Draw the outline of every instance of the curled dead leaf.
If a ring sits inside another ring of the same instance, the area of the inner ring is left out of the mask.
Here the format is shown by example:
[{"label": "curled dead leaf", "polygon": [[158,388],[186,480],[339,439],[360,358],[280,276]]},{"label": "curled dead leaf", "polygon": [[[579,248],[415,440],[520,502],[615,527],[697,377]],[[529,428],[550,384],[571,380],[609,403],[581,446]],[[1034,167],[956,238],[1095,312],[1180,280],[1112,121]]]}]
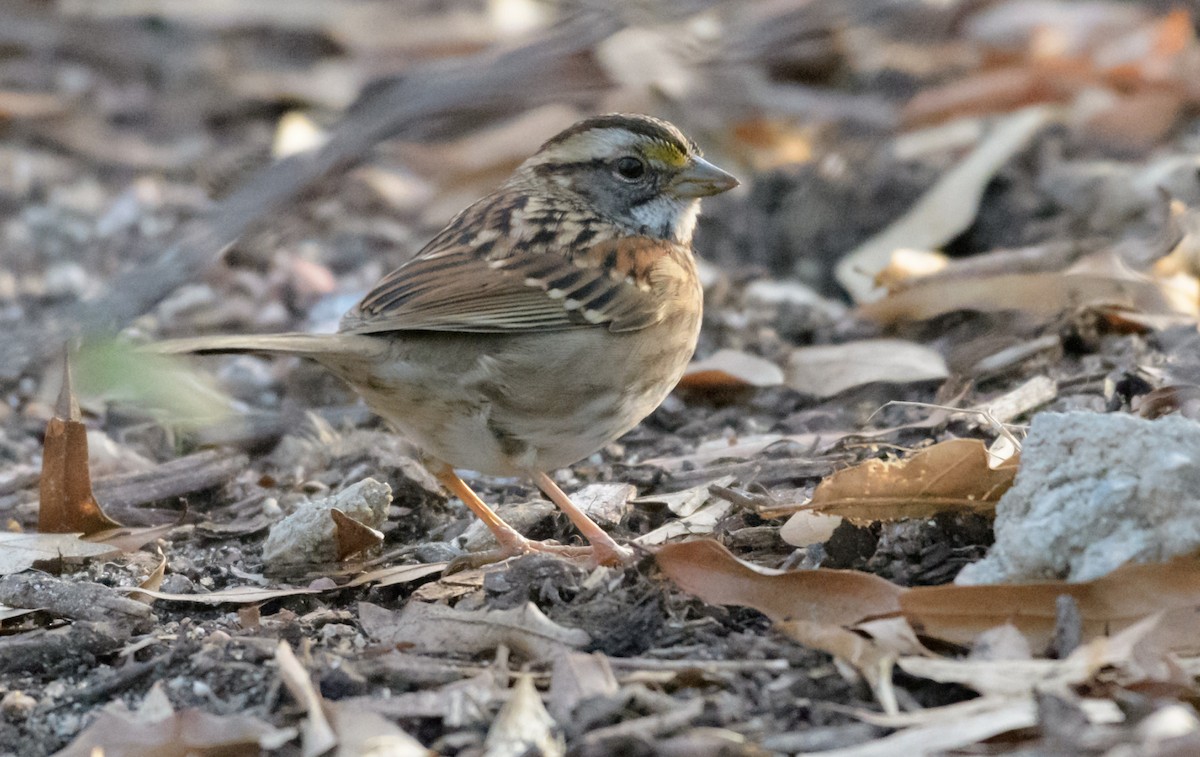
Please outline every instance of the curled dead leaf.
[{"label": "curled dead leaf", "polygon": [[[147,589],[156,591],[160,589],[165,575],[167,560],[160,548],[158,551],[159,562],[155,568],[146,579],[139,583],[138,589]],[[129,598],[149,604],[153,604],[154,598],[144,594],[140,594],[134,592],[129,595]]]},{"label": "curled dead leaf", "polygon": [[929,319],[946,313],[963,310],[984,312],[1021,311],[1046,317],[1085,307],[1113,308],[1142,316],[1179,319],[1193,318],[1196,314],[1196,303],[1190,294],[1167,280],[1155,278],[1133,270],[1110,254],[1084,260],[1067,270],[1030,273],[998,273],[978,275],[932,276],[916,280],[907,288],[859,307],[858,314],[884,324]]},{"label": "curled dead leaf", "polygon": [[821,569],[789,572],[770,571],[739,560],[720,544],[710,538],[662,546],[655,554],[656,561],[665,574],[683,590],[709,603],[739,605],[755,608],[774,620],[804,620],[839,626],[850,626],[866,619],[898,612],[903,589],[875,575],[854,571]]},{"label": "curled dead leaf", "polygon": [[265,722],[248,715],[238,714],[225,716],[210,714],[198,708],[174,710],[160,682],[153,686],[138,709],[132,712],[120,701],[107,708],[64,749],[55,754],[59,757],[95,757],[98,753],[136,757],[188,757],[192,755],[242,754],[276,750],[295,737],[295,729],[277,729]]},{"label": "curled dead leaf", "polygon": [[381,532],[362,523],[352,518],[337,508],[333,508],[329,511],[331,517],[334,522],[337,545],[337,560],[342,561],[355,554],[382,544],[384,536]]},{"label": "curled dead leaf", "polygon": [[[1029,638],[1034,648],[1045,648],[1053,636],[1057,615],[1056,602],[1061,595],[1070,595],[1078,605],[1083,639],[1088,640],[1120,630],[1160,611],[1200,606],[1200,558],[1182,557],[1165,563],[1149,564],[1127,564],[1098,579],[1079,583],[1056,581],[993,585],[914,587],[899,597],[899,603],[909,623],[923,635],[959,644],[968,644],[984,630],[1010,622]],[[1192,633],[1173,641],[1174,648],[1195,649],[1198,645]]]},{"label": "curled dead leaf", "polygon": [[1030,107],[1011,114],[997,124],[986,138],[965,158],[949,171],[913,205],[907,213],[845,256],[838,264],[836,274],[839,283],[860,303],[871,299],[875,291],[874,277],[888,265],[894,251],[901,248],[936,249],[967,229],[975,219],[985,188],[997,171],[1029,143],[1034,136],[1056,116],[1054,110],[1046,107]]},{"label": "curled dead leaf", "polygon": [[936,444],[902,460],[886,461],[874,459],[830,475],[817,486],[807,510],[846,518],[858,524],[881,521],[928,517],[946,511],[992,512],[999,498],[1012,486],[1019,459],[1015,454],[998,467],[991,467],[987,448],[982,441],[973,439],[955,439]]},{"label": "curled dead leaf", "polygon": [[92,491],[88,457],[87,428],[80,420],[79,407],[72,389],[69,364],[64,358],[63,384],[54,416],[48,422],[44,438],[42,471],[40,482],[38,530],[44,533],[80,533],[87,535],[122,526],[103,512]]},{"label": "curled dead leaf", "polygon": [[464,610],[423,602],[410,602],[398,613],[364,602],[359,605],[360,621],[365,632],[382,642],[444,652],[453,651],[470,654],[492,650],[503,644],[531,659],[546,660],[589,643],[591,637],[583,630],[561,626],[550,619],[532,603],[505,610]]},{"label": "curled dead leaf", "polygon": [[783,383],[784,375],[780,368],[768,360],[736,350],[723,349],[706,358],[691,363],[678,383],[678,388],[708,392],[776,386]]},{"label": "curled dead leaf", "polygon": [[65,558],[79,558],[96,557],[117,552],[116,548],[110,545],[96,544],[82,540],[75,534],[10,533],[0,532],[0,575],[6,575],[26,570],[43,561],[53,561]]}]

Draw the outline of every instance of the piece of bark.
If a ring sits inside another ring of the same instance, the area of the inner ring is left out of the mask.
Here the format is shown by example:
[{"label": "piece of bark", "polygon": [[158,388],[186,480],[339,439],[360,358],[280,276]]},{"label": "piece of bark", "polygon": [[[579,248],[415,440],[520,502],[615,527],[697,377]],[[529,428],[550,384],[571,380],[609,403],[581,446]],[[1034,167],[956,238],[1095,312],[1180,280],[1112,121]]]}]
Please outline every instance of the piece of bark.
[{"label": "piece of bark", "polygon": [[[98,478],[92,482],[92,488],[98,501],[115,512],[188,495],[214,488],[231,480],[245,469],[249,458],[241,453],[218,450],[205,450],[191,455],[166,462],[146,471],[115,474]],[[0,497],[0,512],[29,500],[30,495],[25,492]],[[27,486],[38,485],[38,479],[27,480]]]},{"label": "piece of bark", "polygon": [[243,454],[217,450],[207,450],[166,462],[147,471],[112,475],[96,479],[93,483],[93,488],[99,500],[107,507],[118,508],[138,506],[157,501],[167,500],[214,488],[228,482],[245,469],[249,459]]},{"label": "piece of bark", "polygon": [[691,486],[708,482],[730,475],[739,481],[752,481],[766,486],[804,479],[822,478],[833,472],[839,460],[831,457],[826,459],[794,458],[782,458],[750,460],[743,462],[722,463],[698,469],[668,473],[664,480],[664,487],[677,488]]},{"label": "piece of bark", "polygon": [[153,619],[154,615],[149,605],[120,594],[109,587],[94,582],[71,582],[44,573],[24,572],[0,578],[0,604],[18,608],[42,609],[57,615],[75,620],[104,621],[134,625]]},{"label": "piece of bark", "polygon": [[129,638],[129,630],[116,624],[80,622],[72,625],[49,630],[37,630],[14,636],[0,638],[0,673],[16,673],[34,671],[43,676],[53,676],[57,667],[61,664],[69,665],[72,670],[95,663],[96,658],[117,652]]}]

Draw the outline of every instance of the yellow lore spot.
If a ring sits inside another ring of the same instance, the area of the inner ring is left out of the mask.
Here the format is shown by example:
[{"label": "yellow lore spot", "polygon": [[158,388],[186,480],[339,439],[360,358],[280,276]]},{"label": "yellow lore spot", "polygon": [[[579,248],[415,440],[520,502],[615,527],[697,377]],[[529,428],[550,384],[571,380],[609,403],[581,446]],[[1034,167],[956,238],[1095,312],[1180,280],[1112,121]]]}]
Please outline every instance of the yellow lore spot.
[{"label": "yellow lore spot", "polygon": [[644,151],[646,156],[652,160],[674,167],[681,167],[687,163],[687,155],[676,146],[669,143],[655,141],[646,146]]}]

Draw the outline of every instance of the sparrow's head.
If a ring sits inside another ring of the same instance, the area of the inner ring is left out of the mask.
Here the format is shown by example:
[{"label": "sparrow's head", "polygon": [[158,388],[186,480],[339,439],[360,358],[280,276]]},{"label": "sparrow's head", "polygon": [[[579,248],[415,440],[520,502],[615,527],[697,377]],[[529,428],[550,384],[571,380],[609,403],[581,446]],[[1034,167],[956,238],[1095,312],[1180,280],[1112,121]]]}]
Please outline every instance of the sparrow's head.
[{"label": "sparrow's head", "polygon": [[598,213],[630,229],[634,233],[686,244],[691,241],[701,198],[727,191],[740,183],[733,176],[703,159],[697,145],[669,122],[643,115],[609,114],[581,121],[547,141],[518,171],[518,176],[533,177],[580,196]]}]

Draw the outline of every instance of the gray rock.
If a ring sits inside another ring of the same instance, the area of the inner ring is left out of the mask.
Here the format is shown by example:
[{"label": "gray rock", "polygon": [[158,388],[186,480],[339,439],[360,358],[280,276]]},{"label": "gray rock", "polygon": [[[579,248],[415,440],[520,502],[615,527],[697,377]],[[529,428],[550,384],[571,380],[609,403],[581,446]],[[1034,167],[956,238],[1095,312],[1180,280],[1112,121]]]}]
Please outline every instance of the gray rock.
[{"label": "gray rock", "polygon": [[337,556],[336,532],[330,511],[335,508],[365,525],[378,529],[386,520],[392,498],[391,487],[372,478],[366,478],[331,496],[301,503],[296,510],[271,528],[263,547],[263,561],[269,569],[308,563],[321,563],[333,561]]},{"label": "gray rock", "polygon": [[1153,421],[1125,414],[1043,413],[1036,416],[1023,446],[1021,464],[1014,485],[997,504],[996,543],[985,559],[965,568],[955,581],[960,584],[985,584],[1063,578],[1077,583],[1097,578],[1128,562],[1156,562],[1200,549],[1200,423],[1174,415]]}]

